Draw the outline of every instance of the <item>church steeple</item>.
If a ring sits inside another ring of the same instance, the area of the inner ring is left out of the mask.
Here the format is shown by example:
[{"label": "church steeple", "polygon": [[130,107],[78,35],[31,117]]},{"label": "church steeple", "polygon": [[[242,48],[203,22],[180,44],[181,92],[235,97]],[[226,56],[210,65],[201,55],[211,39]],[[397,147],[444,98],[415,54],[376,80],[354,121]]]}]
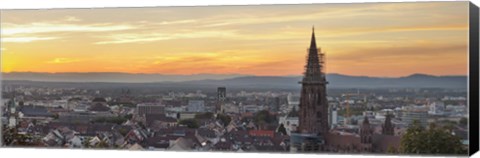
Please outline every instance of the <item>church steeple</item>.
[{"label": "church steeple", "polygon": [[382,134],[387,135],[394,135],[394,126],[391,121],[391,119],[392,115],[387,112],[385,121],[382,127]]},{"label": "church steeple", "polygon": [[314,28],[312,28],[312,32],[310,46],[307,50],[308,53],[306,57],[306,62],[304,75],[302,81],[300,82],[302,85],[299,108],[299,125],[297,129],[299,132],[306,133],[311,133],[324,136],[328,133],[329,129],[328,118],[328,102],[326,96],[326,85],[327,83],[324,73],[322,69],[324,64],[323,60],[324,56],[321,52],[319,48],[317,48],[315,36]]},{"label": "church steeple", "polygon": [[311,38],[310,47],[308,48],[307,63],[305,67],[305,71],[304,78],[302,82],[326,82],[324,78],[323,66],[323,58],[324,58],[323,54],[319,48],[317,48],[315,35],[314,28],[313,26],[312,29],[312,34]]},{"label": "church steeple", "polygon": [[314,28],[312,25],[312,34],[311,38],[310,49],[317,49],[315,35]]}]

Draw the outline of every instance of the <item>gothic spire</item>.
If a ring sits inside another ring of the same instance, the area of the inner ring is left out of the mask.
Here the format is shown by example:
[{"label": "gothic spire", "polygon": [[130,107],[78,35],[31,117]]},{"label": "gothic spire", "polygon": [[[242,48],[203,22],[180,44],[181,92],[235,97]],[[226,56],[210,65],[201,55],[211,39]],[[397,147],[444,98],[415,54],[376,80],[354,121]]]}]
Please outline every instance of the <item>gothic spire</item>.
[{"label": "gothic spire", "polygon": [[312,33],[311,40],[310,49],[317,49],[315,36],[314,27],[312,27]]},{"label": "gothic spire", "polygon": [[369,125],[369,121],[367,116],[365,116],[363,122],[364,125]]},{"label": "gothic spire", "polygon": [[306,69],[304,79],[303,81],[310,81],[319,82],[324,80],[320,78],[321,76],[321,68],[319,56],[319,51],[317,47],[316,42],[314,29],[312,26],[312,33],[310,47],[308,50],[307,63],[305,67]]}]

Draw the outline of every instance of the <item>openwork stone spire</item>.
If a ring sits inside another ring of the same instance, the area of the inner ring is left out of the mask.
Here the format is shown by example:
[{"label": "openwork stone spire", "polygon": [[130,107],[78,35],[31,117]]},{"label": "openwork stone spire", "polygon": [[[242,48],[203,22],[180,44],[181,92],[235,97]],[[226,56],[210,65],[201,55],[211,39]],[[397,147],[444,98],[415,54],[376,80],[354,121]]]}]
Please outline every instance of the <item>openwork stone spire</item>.
[{"label": "openwork stone spire", "polygon": [[324,73],[322,69],[324,63],[323,60],[324,55],[321,52],[319,55],[319,48],[317,48],[314,29],[312,27],[312,33],[310,45],[307,56],[304,76],[301,82],[302,86],[301,96],[300,100],[299,121],[299,132],[315,134],[323,136],[328,133],[329,129],[328,120],[328,104],[326,96],[326,84],[327,84]]},{"label": "openwork stone spire", "polygon": [[310,48],[308,48],[307,63],[305,67],[305,69],[304,78],[302,82],[312,82],[310,83],[317,82],[325,82],[323,67],[324,61],[323,63],[324,54],[322,53],[321,52],[319,48],[317,48],[315,36],[314,28],[312,28],[312,35],[311,37]]}]

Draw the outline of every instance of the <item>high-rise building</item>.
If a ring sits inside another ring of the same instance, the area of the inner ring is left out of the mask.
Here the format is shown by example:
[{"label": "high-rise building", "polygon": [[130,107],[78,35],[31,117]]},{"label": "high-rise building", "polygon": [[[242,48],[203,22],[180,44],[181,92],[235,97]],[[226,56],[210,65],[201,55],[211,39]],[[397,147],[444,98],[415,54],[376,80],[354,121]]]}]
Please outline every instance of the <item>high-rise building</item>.
[{"label": "high-rise building", "polygon": [[338,121],[338,117],[337,106],[330,106],[329,111],[330,109],[329,119],[329,123],[331,128],[335,127],[337,125]]},{"label": "high-rise building", "polygon": [[326,95],[326,83],[327,85],[326,76],[324,70],[324,53],[322,53],[320,48],[317,48],[314,31],[312,28],[312,33],[310,47],[308,50],[307,61],[303,78],[301,82],[302,85],[299,108],[300,106],[299,117],[299,132],[304,133],[309,133],[318,135],[323,136],[327,134],[329,130],[328,119],[328,103]]},{"label": "high-rise building", "polygon": [[187,110],[189,112],[205,112],[205,102],[202,100],[189,100]]},{"label": "high-rise building", "polygon": [[418,108],[414,107],[409,107],[403,112],[402,121],[405,123],[409,125],[413,124],[413,122],[418,121],[418,123],[424,127],[427,127],[428,123],[428,113],[427,109]]}]

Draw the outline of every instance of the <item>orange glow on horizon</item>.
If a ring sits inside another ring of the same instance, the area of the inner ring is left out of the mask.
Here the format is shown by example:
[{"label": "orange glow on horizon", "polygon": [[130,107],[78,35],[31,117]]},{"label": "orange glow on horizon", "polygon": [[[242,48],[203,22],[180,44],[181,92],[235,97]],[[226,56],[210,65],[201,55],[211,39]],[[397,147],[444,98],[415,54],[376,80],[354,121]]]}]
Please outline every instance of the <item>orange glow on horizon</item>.
[{"label": "orange glow on horizon", "polygon": [[[467,75],[468,65],[467,53],[468,49],[468,2],[430,2],[428,3],[390,3],[344,4],[244,6],[202,7],[177,7],[104,9],[20,10],[1,11],[2,55],[1,72],[46,72],[50,73],[69,72],[113,72],[169,74],[236,74],[268,76],[302,75],[305,63],[306,49],[309,45],[312,25],[315,26],[317,44],[326,54],[326,72],[358,76],[398,77],[419,73],[435,75]],[[116,16],[118,12],[122,12],[124,16]]]}]

